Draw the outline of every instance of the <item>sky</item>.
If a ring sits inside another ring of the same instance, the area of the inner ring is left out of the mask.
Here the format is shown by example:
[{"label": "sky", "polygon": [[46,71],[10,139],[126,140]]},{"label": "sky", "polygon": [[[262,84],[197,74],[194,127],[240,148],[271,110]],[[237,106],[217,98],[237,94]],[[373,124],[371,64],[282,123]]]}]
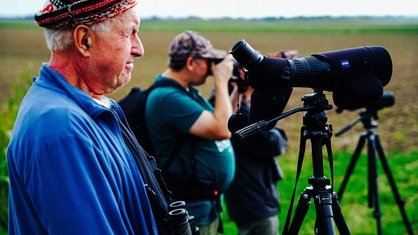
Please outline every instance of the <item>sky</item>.
[{"label": "sky", "polygon": [[[139,6],[141,17],[149,17],[153,16],[164,17],[181,17],[198,16],[204,18],[215,18],[219,17],[244,18],[283,17],[312,16],[414,16],[418,16],[418,0],[331,0],[258,0],[205,0],[201,1],[193,0],[139,0]],[[45,2],[44,0],[0,0],[0,17],[25,16],[32,16],[36,11],[41,9]]]}]

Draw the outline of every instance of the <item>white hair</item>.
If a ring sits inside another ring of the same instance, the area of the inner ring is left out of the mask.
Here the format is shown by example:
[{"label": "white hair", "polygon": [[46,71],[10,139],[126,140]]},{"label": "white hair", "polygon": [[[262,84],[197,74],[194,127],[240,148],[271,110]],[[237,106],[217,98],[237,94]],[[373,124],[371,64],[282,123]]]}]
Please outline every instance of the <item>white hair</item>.
[{"label": "white hair", "polygon": [[[74,42],[73,34],[74,30],[74,28],[66,29],[53,29],[45,28],[44,33],[47,46],[51,51],[64,51],[69,48],[71,47],[71,46]],[[92,30],[95,31],[110,32],[112,26],[113,18],[111,18],[95,24],[89,25]]]}]

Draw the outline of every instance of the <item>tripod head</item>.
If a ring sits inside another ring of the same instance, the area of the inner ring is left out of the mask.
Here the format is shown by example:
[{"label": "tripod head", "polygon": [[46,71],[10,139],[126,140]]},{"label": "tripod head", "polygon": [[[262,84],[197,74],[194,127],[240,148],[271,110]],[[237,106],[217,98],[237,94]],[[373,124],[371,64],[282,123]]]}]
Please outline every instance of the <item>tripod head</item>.
[{"label": "tripod head", "polygon": [[[393,94],[389,92],[385,92],[379,100],[365,107],[363,111],[359,113],[359,118],[351,124],[348,125],[336,133],[336,136],[339,136],[350,130],[351,128],[357,124],[357,123],[362,122],[365,129],[368,130],[374,129],[378,126],[377,122],[372,121],[374,118],[374,120],[378,120],[378,110],[382,109],[386,107],[389,107],[394,105],[395,101]],[[342,110],[337,110],[338,114],[342,112]]]},{"label": "tripod head", "polygon": [[314,89],[314,93],[305,95],[302,99],[303,103],[303,107],[300,107],[293,109],[267,121],[263,120],[256,122],[245,127],[233,133],[242,139],[266,129],[272,126],[271,125],[284,118],[294,114],[298,112],[305,111],[303,122],[305,126],[313,127],[322,126],[327,122],[327,117],[324,111],[327,110],[332,109],[332,105],[329,104],[327,99],[326,99],[325,95],[321,89]]},{"label": "tripod head", "polygon": [[307,109],[303,117],[303,124],[310,129],[312,128],[315,129],[318,127],[322,127],[326,124],[327,120],[327,114],[323,111],[327,110],[332,109],[332,105],[329,104],[322,90],[315,89],[313,94],[306,95],[302,98],[303,104]]}]

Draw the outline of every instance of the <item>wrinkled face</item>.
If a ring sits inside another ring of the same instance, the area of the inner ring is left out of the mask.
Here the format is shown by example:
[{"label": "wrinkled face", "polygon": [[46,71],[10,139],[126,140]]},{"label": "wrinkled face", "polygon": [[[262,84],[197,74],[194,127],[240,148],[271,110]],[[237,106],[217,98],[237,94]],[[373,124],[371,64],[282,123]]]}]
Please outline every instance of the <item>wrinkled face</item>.
[{"label": "wrinkled face", "polygon": [[112,21],[112,26],[110,32],[105,32],[98,30],[94,31],[94,42],[95,40],[94,50],[92,50],[91,58],[88,70],[91,77],[86,81],[89,87],[90,91],[97,95],[113,93],[115,90],[128,83],[131,77],[131,72],[134,66],[133,61],[135,57],[141,57],[144,53],[144,48],[137,33],[140,23],[139,17],[134,10],[129,10],[124,13],[115,17]]}]

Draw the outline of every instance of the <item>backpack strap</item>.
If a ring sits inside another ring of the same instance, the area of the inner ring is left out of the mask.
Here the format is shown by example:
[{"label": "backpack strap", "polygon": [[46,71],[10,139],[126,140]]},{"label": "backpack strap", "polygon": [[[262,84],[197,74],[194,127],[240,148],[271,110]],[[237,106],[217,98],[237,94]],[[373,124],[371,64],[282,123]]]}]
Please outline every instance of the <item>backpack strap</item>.
[{"label": "backpack strap", "polygon": [[139,144],[129,126],[123,113],[121,113],[116,110],[111,108],[116,117],[121,129],[122,136],[126,145],[131,153],[140,172],[150,203],[158,230],[159,234],[172,234],[169,232],[170,228],[169,208],[168,204],[172,201],[171,196],[171,192],[168,190],[159,170],[155,164],[151,164],[153,158],[147,154]]},{"label": "backpack strap", "polygon": [[[168,172],[168,170],[172,164],[176,156],[179,154],[182,147],[186,140],[186,139],[190,139],[192,137],[190,134],[186,134],[185,133],[184,138],[178,138],[174,147],[172,151],[168,157],[167,161],[165,165],[160,168],[164,172]],[[171,86],[181,91],[182,91],[189,96],[190,96],[186,89],[176,82],[171,80],[165,79],[161,80],[159,80],[155,82],[147,89],[148,95],[150,94],[153,89],[160,87],[167,87]],[[194,153],[193,155],[192,153],[193,157],[194,159]]]},{"label": "backpack strap", "polygon": [[[186,141],[193,142],[193,136],[187,133],[177,140],[172,151],[168,157],[166,164],[163,166],[158,166],[162,169],[161,173],[164,180],[175,199],[190,201],[211,200],[215,200],[218,206],[220,203],[220,193],[217,185],[206,180],[197,179],[197,170],[196,157],[194,153],[194,144],[191,145],[191,160],[192,164],[191,175],[187,175],[170,173],[169,170],[176,157],[180,152],[182,147]],[[162,86],[172,86],[181,91],[185,92],[191,99],[195,100],[191,94],[184,88],[175,81],[163,79],[154,83],[156,84],[160,82],[163,83],[153,88],[154,84],[149,87],[153,89]]]}]

